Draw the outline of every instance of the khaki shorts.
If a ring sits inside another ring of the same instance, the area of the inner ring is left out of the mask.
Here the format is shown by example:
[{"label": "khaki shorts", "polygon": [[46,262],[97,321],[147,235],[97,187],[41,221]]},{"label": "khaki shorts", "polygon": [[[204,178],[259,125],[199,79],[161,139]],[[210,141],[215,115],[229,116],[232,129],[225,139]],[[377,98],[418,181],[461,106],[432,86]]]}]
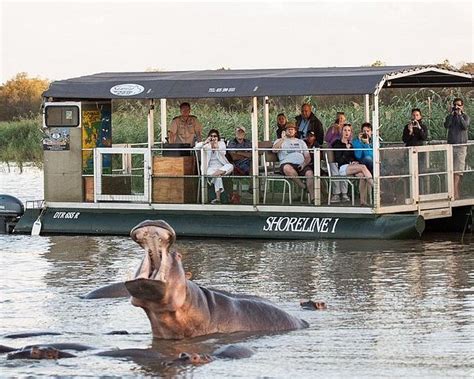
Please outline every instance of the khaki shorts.
[{"label": "khaki shorts", "polygon": [[464,170],[465,170],[465,164],[467,153],[467,146],[454,146],[453,149],[453,166],[454,172],[460,175],[462,175]]}]

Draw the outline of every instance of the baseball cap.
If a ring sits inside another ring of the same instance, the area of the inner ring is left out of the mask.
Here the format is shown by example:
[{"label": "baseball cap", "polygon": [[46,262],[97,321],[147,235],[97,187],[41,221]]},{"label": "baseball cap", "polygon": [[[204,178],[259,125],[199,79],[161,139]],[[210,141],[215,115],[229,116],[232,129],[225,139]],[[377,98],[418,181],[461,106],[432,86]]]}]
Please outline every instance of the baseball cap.
[{"label": "baseball cap", "polygon": [[294,128],[295,130],[297,129],[295,123],[291,122],[288,122],[285,127],[285,129]]},{"label": "baseball cap", "polygon": [[246,131],[245,127],[241,126],[239,126],[235,128],[235,131],[242,130],[243,132],[247,132]]},{"label": "baseball cap", "polygon": [[307,136],[316,136],[314,131],[308,131]]}]

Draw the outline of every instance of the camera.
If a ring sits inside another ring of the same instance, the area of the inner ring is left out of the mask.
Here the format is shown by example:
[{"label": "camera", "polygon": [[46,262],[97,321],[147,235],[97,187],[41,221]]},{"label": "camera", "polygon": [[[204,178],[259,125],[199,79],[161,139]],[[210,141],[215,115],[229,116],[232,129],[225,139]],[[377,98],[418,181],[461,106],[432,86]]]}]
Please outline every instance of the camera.
[{"label": "camera", "polygon": [[416,120],[414,120],[410,123],[414,126],[416,126],[418,124]]},{"label": "camera", "polygon": [[368,134],[364,132],[362,135],[362,139],[368,139],[369,138]]}]

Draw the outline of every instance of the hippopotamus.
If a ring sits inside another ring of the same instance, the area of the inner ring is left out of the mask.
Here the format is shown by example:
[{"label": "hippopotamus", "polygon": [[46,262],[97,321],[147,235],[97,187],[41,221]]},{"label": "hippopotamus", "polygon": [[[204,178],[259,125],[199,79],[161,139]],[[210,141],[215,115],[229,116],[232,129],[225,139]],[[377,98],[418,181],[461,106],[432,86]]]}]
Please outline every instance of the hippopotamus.
[{"label": "hippopotamus", "polygon": [[304,300],[300,300],[300,307],[301,305],[302,309],[309,310],[323,310],[327,309],[327,307],[326,303],[322,301]]},{"label": "hippopotamus", "polygon": [[7,355],[7,360],[18,359],[50,359],[69,358],[76,357],[75,355],[67,352],[62,351],[53,347],[33,346],[31,347],[26,347],[20,350],[15,351],[11,352]]},{"label": "hippopotamus", "polygon": [[169,250],[176,240],[176,234],[172,227],[164,221],[146,220],[134,227],[129,236],[145,250],[145,255],[134,279],[124,283],[131,296],[131,303],[135,306],[143,308],[150,321],[153,337],[161,339],[182,339],[217,333],[252,332],[269,332],[295,330],[308,327],[308,323],[287,313],[268,300],[252,295],[235,295],[227,292],[202,287],[187,279],[182,263],[180,253]]},{"label": "hippopotamus", "polygon": [[228,345],[219,348],[210,354],[194,353],[181,352],[177,358],[171,361],[165,362],[164,365],[169,366],[188,364],[198,365],[208,363],[217,359],[237,359],[248,358],[255,354],[253,350],[244,346],[232,345]]},{"label": "hippopotamus", "polygon": [[[192,353],[183,352],[178,355],[178,358],[171,360],[161,353],[155,350],[149,348],[145,349],[136,348],[111,350],[95,353],[94,355],[99,356],[119,358],[144,359],[160,363],[165,366],[171,366],[185,364],[195,364],[193,365],[208,363],[216,359],[238,359],[247,358],[253,355],[254,351],[244,346],[228,345],[219,348],[210,354]],[[55,360],[63,358],[73,358],[78,356],[62,350],[72,350],[81,351],[91,349],[89,346],[65,343],[54,344],[30,345],[20,349],[0,345],[4,348],[2,352],[10,352],[7,355],[7,360],[20,359],[49,360]]]}]

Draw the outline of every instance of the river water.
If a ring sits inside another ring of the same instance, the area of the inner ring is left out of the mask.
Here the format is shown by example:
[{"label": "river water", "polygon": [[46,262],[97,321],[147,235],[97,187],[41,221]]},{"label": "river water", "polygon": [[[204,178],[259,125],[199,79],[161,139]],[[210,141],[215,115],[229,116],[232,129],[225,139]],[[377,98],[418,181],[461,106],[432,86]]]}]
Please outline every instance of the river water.
[{"label": "river water", "polygon": [[[184,265],[198,284],[240,293],[254,294],[271,299],[288,312],[309,321],[310,328],[280,334],[213,336],[184,341],[153,341],[148,320],[143,310],[132,306],[127,299],[84,300],[79,296],[104,284],[129,278],[135,271],[142,257],[142,249],[127,237],[57,236],[52,237],[0,236],[0,344],[19,347],[34,343],[75,342],[92,346],[94,350],[76,353],[77,357],[55,361],[9,360],[0,354],[0,375],[4,377],[79,376],[135,377],[144,376],[214,378],[231,377],[243,378],[264,377],[286,378],[291,376],[303,378],[332,377],[474,377],[474,249],[470,237],[461,244],[459,235],[429,235],[420,240],[396,241],[290,241],[204,240],[179,239],[176,248],[182,252]],[[181,351],[208,352],[226,343],[242,344],[255,350],[253,357],[239,360],[217,360],[206,365],[165,368],[160,363],[137,359],[131,360],[94,356],[95,352],[119,348],[151,348],[173,357]],[[0,172],[0,190],[26,201],[42,198],[42,175],[39,170],[29,169],[24,174]],[[322,311],[307,311],[300,308],[299,299],[325,300],[329,309]],[[6,334],[31,331],[55,331],[62,335],[7,339]],[[108,332],[126,330],[129,334],[111,336]]]}]

